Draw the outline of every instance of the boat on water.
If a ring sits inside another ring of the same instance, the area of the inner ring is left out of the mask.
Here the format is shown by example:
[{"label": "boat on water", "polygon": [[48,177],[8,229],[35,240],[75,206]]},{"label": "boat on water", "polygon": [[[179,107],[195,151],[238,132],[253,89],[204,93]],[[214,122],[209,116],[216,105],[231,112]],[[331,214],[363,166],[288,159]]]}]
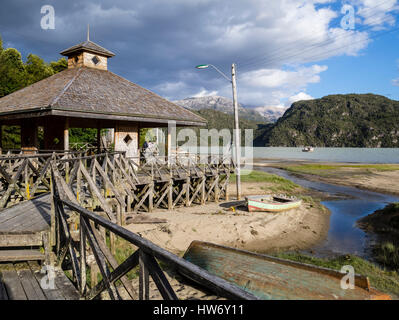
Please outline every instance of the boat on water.
[{"label": "boat on water", "polygon": [[[390,300],[391,297],[370,287],[369,279],[365,276],[354,274],[354,289],[344,289],[341,285],[341,281],[345,274],[332,269],[324,268],[246,251],[200,241],[193,241],[183,256],[184,259],[204,269],[209,273],[224,279],[261,299],[289,300],[293,299],[318,300]],[[178,271],[187,277],[183,270]],[[200,284],[200,280],[192,279]]]},{"label": "boat on water", "polygon": [[314,150],[315,149],[311,146],[305,146],[302,150],[302,152],[313,152]]},{"label": "boat on water", "polygon": [[293,197],[282,195],[258,195],[256,196],[248,196],[245,198],[249,213],[250,212],[259,211],[276,212],[280,212],[288,210],[299,207],[303,201],[295,197]]}]

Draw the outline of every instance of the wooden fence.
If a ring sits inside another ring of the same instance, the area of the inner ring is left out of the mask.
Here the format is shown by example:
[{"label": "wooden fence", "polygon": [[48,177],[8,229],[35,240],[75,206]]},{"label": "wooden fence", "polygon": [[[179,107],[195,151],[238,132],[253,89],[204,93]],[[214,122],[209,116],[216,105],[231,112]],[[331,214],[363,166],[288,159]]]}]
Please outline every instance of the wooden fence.
[{"label": "wooden fence", "polygon": [[[10,154],[0,157],[0,206],[4,208],[19,201],[28,200],[40,194],[51,191],[52,197],[51,243],[55,248],[57,264],[72,271],[72,277],[82,296],[88,299],[95,299],[106,290],[111,299],[121,298],[116,282],[121,284],[131,299],[149,299],[149,275],[153,279],[163,298],[170,299],[177,298],[157,261],[162,261],[176,268],[180,268],[187,275],[196,279],[201,279],[207,287],[222,296],[235,299],[253,299],[253,296],[221,279],[214,277],[196,266],[168,252],[122,227],[128,215],[135,214],[143,211],[150,212],[155,208],[172,209],[179,206],[188,206],[227,198],[228,181],[233,168],[230,162],[210,157],[205,158],[189,155],[171,158],[127,159],[123,153],[113,152],[91,155],[82,152],[54,153],[19,155]],[[116,236],[136,246],[137,250],[120,265],[114,256]],[[138,294],[133,288],[125,274],[139,265],[140,282]],[[90,283],[86,280],[89,269],[92,275]],[[97,271],[101,274],[102,280],[96,282]],[[94,262],[88,260],[88,255],[94,256]]]},{"label": "wooden fence", "polygon": [[[57,225],[57,237],[58,241],[57,251],[60,265],[67,259],[72,269],[73,278],[82,296],[86,299],[95,299],[104,291],[108,292],[109,298],[118,300],[122,298],[120,291],[123,286],[130,299],[148,300],[150,296],[149,275],[152,279],[164,300],[177,300],[177,296],[157,261],[162,261],[168,265],[182,271],[187,277],[199,281],[206,287],[218,295],[230,299],[257,299],[255,296],[220,278],[212,275],[195,265],[159,247],[147,240],[72,202],[61,199],[55,187],[54,194],[54,202]],[[103,228],[108,232],[125,240],[137,248],[127,259],[118,264],[106,240],[101,235],[99,228]],[[74,245],[70,230],[67,223],[68,217],[67,210],[79,215],[79,228],[78,245]],[[135,290],[126,275],[131,270],[139,265],[139,291]],[[94,274],[92,270],[98,268],[101,274],[101,281],[93,281]],[[95,263],[88,264],[87,253],[92,253],[95,259]],[[87,278],[88,270],[92,278],[89,284]],[[121,286],[115,284],[120,280]]]}]

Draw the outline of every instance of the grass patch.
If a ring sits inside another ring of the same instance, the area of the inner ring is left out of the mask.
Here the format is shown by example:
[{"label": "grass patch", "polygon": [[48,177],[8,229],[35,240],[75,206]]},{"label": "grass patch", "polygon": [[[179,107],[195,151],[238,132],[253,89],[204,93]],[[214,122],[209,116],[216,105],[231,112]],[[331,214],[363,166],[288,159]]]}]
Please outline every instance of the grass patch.
[{"label": "grass patch", "polygon": [[380,264],[386,267],[391,268],[398,270],[399,268],[399,246],[394,244],[393,242],[388,241],[382,243],[375,246],[372,251],[373,251],[374,257]]},{"label": "grass patch", "polygon": [[367,232],[375,233],[381,237],[380,243],[379,243],[374,246],[372,251],[375,259],[384,266],[393,269],[399,269],[399,203],[392,203],[381,209],[359,220],[358,225]]},{"label": "grass patch", "polygon": [[382,292],[399,296],[399,276],[398,272],[385,270],[363,259],[353,255],[347,255],[329,259],[317,258],[303,254],[297,253],[278,253],[273,256],[285,259],[332,269],[339,270],[345,265],[352,265],[356,273],[369,277],[371,286]]},{"label": "grass patch", "polygon": [[[297,188],[301,187],[291,181],[277,175],[255,170],[241,170],[241,182],[266,183],[269,185],[260,188],[266,190],[270,190],[274,192],[289,192],[293,191]],[[236,175],[232,174],[230,178],[231,183],[234,183],[236,180]]]},{"label": "grass patch", "polygon": [[[120,264],[128,258],[137,248],[127,241],[118,237],[117,236],[115,243],[115,257],[118,263],[119,264]],[[128,279],[131,280],[137,278],[139,274],[139,266],[137,266],[127,273],[127,275]]]}]

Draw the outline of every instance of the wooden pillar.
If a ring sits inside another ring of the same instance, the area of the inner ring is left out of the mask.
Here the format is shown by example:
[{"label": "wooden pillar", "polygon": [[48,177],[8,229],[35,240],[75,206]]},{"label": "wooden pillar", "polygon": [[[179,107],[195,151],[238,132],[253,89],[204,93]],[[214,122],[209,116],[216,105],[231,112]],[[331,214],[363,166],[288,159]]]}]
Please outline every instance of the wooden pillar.
[{"label": "wooden pillar", "polygon": [[101,128],[98,124],[97,129],[97,153],[101,153]]},{"label": "wooden pillar", "polygon": [[63,135],[64,141],[64,145],[63,143],[64,150],[69,151],[69,119],[67,118],[65,118],[64,127],[64,131]]},{"label": "wooden pillar", "polygon": [[0,154],[2,154],[3,145],[2,144],[3,132],[2,127],[3,127],[1,123],[0,124]]},{"label": "wooden pillar", "polygon": [[167,134],[165,145],[165,151],[167,159],[168,165],[172,164],[171,163],[172,151],[172,137],[173,133],[175,133],[176,126],[174,122],[170,123],[168,123]]}]

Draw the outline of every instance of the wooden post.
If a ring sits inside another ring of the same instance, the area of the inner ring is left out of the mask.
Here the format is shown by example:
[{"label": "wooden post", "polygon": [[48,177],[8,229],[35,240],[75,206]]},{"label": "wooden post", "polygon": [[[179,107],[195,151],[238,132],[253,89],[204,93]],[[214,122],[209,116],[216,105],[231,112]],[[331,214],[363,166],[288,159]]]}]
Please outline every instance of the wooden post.
[{"label": "wooden post", "polygon": [[190,182],[191,184],[190,175],[190,170],[187,178],[186,181],[186,193],[185,204],[186,206],[190,206]]},{"label": "wooden post", "polygon": [[176,123],[173,121],[169,121],[168,124],[166,142],[165,151],[166,153],[168,166],[172,165],[171,164],[172,148],[172,135],[176,133]]},{"label": "wooden post", "polygon": [[67,118],[65,119],[64,128],[64,150],[69,151],[69,119]]},{"label": "wooden post", "polygon": [[148,199],[149,203],[148,204],[148,208],[149,212],[152,212],[154,207],[153,201],[154,193],[154,182],[152,182],[150,187],[150,191]]},{"label": "wooden post", "polygon": [[81,266],[80,279],[78,279],[80,282],[80,292],[82,296],[85,292],[86,286],[86,236],[82,221],[83,219],[81,215],[80,216],[80,227],[79,225],[80,233],[80,264]]},{"label": "wooden post", "polygon": [[98,278],[99,268],[96,262],[94,260],[90,266],[90,268],[91,288],[94,288],[98,281]]},{"label": "wooden post", "polygon": [[145,253],[141,250],[139,252],[139,300],[149,300],[149,275],[147,267],[145,265],[144,261],[144,257]]},{"label": "wooden post", "polygon": [[219,182],[220,180],[219,172],[217,172],[216,175],[215,180],[216,178],[216,183],[214,188],[215,202],[217,203],[219,202],[220,194]]},{"label": "wooden post", "polygon": [[[64,138],[64,142],[63,146],[64,150],[69,151],[69,119],[67,118],[65,118],[64,128],[64,132],[63,134]],[[66,162],[65,165],[65,174],[66,182],[69,183],[69,162]],[[68,155],[67,156],[68,158]]]},{"label": "wooden post", "polygon": [[101,151],[101,128],[98,124],[97,126],[97,151],[100,155]]},{"label": "wooden post", "polygon": [[[51,220],[50,225],[50,242],[51,246],[52,246],[56,245],[56,233],[55,235],[56,228],[56,224],[55,226],[56,220],[56,210],[54,200],[54,185],[53,178],[54,177],[50,176],[50,180],[51,200],[51,212],[50,216]],[[58,249],[59,243],[57,243],[57,253],[58,255]]]},{"label": "wooden post", "polygon": [[2,154],[2,150],[3,148],[2,144],[3,132],[2,127],[3,127],[1,123],[0,125],[0,155]]}]

